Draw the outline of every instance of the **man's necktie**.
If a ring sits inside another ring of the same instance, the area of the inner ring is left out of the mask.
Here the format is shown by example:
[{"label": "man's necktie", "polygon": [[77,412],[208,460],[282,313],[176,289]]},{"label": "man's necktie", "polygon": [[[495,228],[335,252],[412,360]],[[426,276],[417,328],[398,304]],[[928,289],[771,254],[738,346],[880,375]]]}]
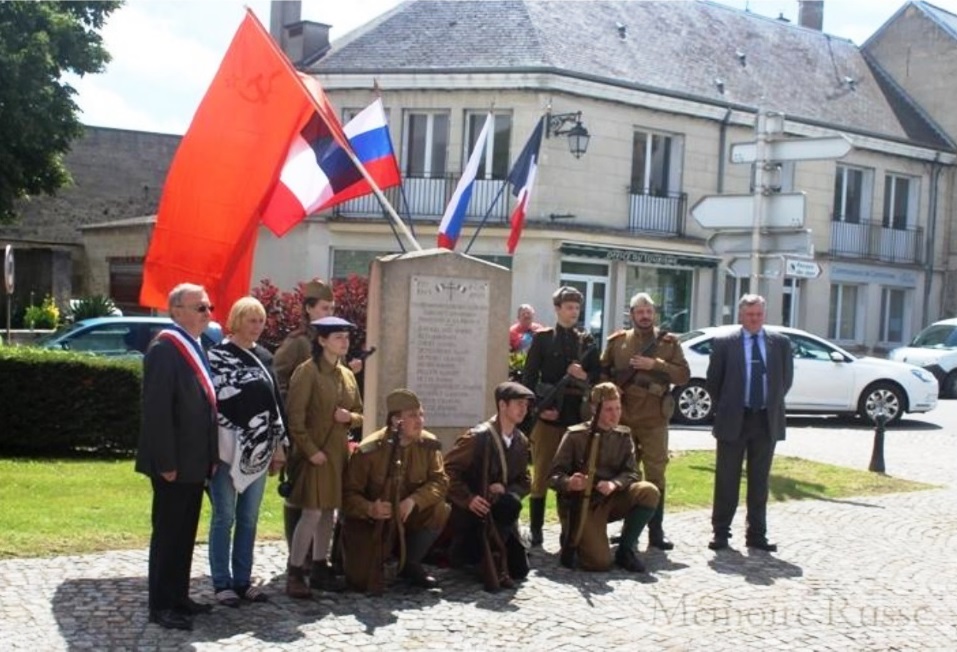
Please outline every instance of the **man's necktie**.
[{"label": "man's necktie", "polygon": [[763,409],[765,405],[764,386],[765,366],[763,361],[758,343],[758,335],[753,333],[752,337],[751,366],[749,396],[749,407],[754,410]]}]

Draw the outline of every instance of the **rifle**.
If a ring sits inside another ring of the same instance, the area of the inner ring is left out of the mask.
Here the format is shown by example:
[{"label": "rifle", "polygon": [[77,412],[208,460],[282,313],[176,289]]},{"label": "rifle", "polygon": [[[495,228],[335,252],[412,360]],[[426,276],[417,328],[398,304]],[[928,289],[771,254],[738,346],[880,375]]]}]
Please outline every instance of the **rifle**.
[{"label": "rifle", "polygon": [[386,581],[386,568],[389,564],[395,544],[395,539],[398,535],[400,549],[396,567],[388,574],[393,576],[403,569],[405,561],[405,544],[404,529],[398,505],[402,480],[402,468],[400,452],[400,433],[401,421],[397,421],[389,432],[390,456],[382,493],[378,500],[390,503],[392,510],[391,518],[376,520],[373,533],[372,542],[378,547],[370,573],[368,585],[368,594],[383,595]]},{"label": "rifle", "polygon": [[594,477],[596,469],[598,438],[597,427],[601,409],[595,411],[590,424],[584,462],[586,466],[587,482],[583,492],[575,492],[571,499],[571,504],[569,508],[568,531],[564,533],[560,555],[560,561],[562,565],[572,569],[576,564],[577,549],[580,543],[588,517],[591,501],[591,495],[595,484]]},{"label": "rifle", "polygon": [[360,350],[356,355],[349,359],[349,361],[355,360],[359,360],[363,362],[369,357],[375,353],[377,349],[374,345],[367,350]]},{"label": "rifle", "polygon": [[[542,382],[536,384],[535,392],[538,397],[535,407],[536,414],[554,407],[561,413],[564,402],[564,395],[566,388],[570,385],[577,386],[586,398],[590,390],[590,383],[586,380],[580,380],[566,373],[558,382],[552,385]],[[583,336],[579,353],[579,358],[583,361],[596,346],[593,338],[590,333]],[[581,363],[578,359],[574,361]]]},{"label": "rifle", "polygon": [[[482,554],[482,572],[485,589],[491,592],[497,591],[503,586],[510,588],[514,585],[508,573],[507,560],[507,549],[493,518],[490,509],[483,519],[483,533],[481,538]],[[491,496],[489,490],[489,473],[492,439],[496,435],[490,429],[485,431],[486,435],[483,457],[481,494],[491,505]]]},{"label": "rifle", "polygon": [[[622,390],[633,381],[639,372],[644,371],[628,367],[628,369],[615,373],[615,384]],[[663,338],[669,334],[669,330],[661,328],[657,337],[653,339],[637,354],[642,357],[650,356],[655,350]],[[647,371],[654,375],[660,375],[660,372]]]}]

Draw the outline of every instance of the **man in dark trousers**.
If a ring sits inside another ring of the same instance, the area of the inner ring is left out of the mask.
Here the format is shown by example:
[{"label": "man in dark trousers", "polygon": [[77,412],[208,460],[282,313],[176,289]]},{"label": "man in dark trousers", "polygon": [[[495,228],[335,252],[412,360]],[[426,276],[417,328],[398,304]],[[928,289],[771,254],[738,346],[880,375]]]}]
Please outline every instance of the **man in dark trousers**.
[{"label": "man in dark trousers", "polygon": [[[445,459],[445,467],[450,483],[447,497],[452,506],[450,521],[453,565],[464,563],[479,563],[485,553],[483,538],[493,538],[486,533],[486,520],[490,518],[488,526],[497,528],[498,536],[487,544],[498,562],[495,577],[484,577],[486,591],[493,591],[499,588],[513,588],[515,580],[525,579],[529,571],[527,551],[520,538],[518,527],[522,499],[529,494],[531,481],[528,469],[528,441],[519,427],[535,397],[531,390],[516,382],[503,382],[496,387],[494,394],[497,409],[496,416],[470,429],[459,438]],[[499,542],[504,550],[495,548]]]},{"label": "man in dark trousers", "polygon": [[149,620],[167,629],[192,629],[192,616],[211,611],[211,605],[194,602],[189,596],[191,565],[204,488],[218,457],[216,398],[200,336],[210,322],[212,307],[203,286],[181,283],[169,294],[169,311],[175,325],[158,334],[148,349],[144,360],[141,428],[135,469],[150,477],[153,490],[151,535],[149,557]]},{"label": "man in dark trousers", "polygon": [[[583,300],[582,294],[574,287],[564,286],[554,292],[552,297],[557,323],[554,328],[547,328],[534,334],[521,383],[537,394],[537,420],[530,434],[533,472],[529,504],[531,544],[536,547],[542,545],[546,494],[551,463],[563,435],[569,427],[582,422],[588,416],[582,414],[583,401],[587,404],[586,390],[589,384],[597,381],[599,370],[599,353],[591,335],[577,327]],[[554,391],[557,384],[566,382],[563,391]]]},{"label": "man in dark trousers", "polygon": [[746,546],[773,553],[778,547],[767,539],[766,507],[769,489],[769,476],[776,442],[785,438],[785,396],[793,382],[793,362],[790,341],[785,335],[764,330],[766,305],[763,296],[748,293],[738,303],[740,328],[714,339],[705,383],[715,405],[713,434],[717,441],[716,466],[712,517],[713,539],[708,546],[714,551],[729,547],[730,530],[739,499],[739,487],[743,460],[747,457],[747,517]]}]

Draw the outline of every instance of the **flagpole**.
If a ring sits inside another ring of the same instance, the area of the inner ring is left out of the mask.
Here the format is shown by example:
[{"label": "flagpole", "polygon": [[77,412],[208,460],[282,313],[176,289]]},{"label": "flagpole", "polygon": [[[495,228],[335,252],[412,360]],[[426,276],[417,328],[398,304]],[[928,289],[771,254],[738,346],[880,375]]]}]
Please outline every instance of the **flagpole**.
[{"label": "flagpole", "polygon": [[464,253],[468,254],[479,233],[484,226],[488,218],[500,199],[504,191],[508,184],[508,180],[506,178],[503,182],[481,221],[477,227],[466,248]]}]

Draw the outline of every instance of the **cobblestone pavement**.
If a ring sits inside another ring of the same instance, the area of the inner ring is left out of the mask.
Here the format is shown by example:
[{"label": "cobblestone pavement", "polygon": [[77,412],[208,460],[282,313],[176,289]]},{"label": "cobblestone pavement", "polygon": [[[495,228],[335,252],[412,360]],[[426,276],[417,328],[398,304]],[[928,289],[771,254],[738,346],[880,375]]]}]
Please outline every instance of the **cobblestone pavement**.
[{"label": "cobblestone pavement", "polygon": [[[194,632],[167,631],[146,622],[146,551],[140,550],[60,558],[0,561],[0,638],[5,648],[39,651],[68,649],[257,650],[327,649],[571,650],[588,649],[740,650],[745,649],[848,650],[952,650],[957,648],[957,493],[953,472],[957,451],[957,432],[915,420],[906,431],[889,431],[885,446],[889,474],[941,485],[939,489],[906,494],[836,500],[804,500],[772,505],[768,511],[772,538],[781,545],[777,555],[749,551],[743,545],[743,512],[737,517],[732,550],[714,554],[705,547],[711,535],[707,510],[670,514],[665,523],[677,548],[671,553],[643,553],[650,573],[636,576],[617,571],[606,574],[571,572],[557,566],[555,529],[547,533],[545,551],[533,554],[533,575],[515,591],[489,595],[460,571],[438,570],[441,589],[422,593],[396,586],[385,598],[318,594],[314,601],[294,601],[282,595],[284,545],[266,542],[257,548],[256,568],[273,600],[232,609],[217,607],[212,615],[198,617]],[[867,468],[873,435],[867,429],[795,420],[777,454],[807,457],[857,468]],[[204,546],[197,546],[192,593],[201,601],[212,601]],[[672,432],[672,449],[711,447],[707,431],[683,430]]]}]

